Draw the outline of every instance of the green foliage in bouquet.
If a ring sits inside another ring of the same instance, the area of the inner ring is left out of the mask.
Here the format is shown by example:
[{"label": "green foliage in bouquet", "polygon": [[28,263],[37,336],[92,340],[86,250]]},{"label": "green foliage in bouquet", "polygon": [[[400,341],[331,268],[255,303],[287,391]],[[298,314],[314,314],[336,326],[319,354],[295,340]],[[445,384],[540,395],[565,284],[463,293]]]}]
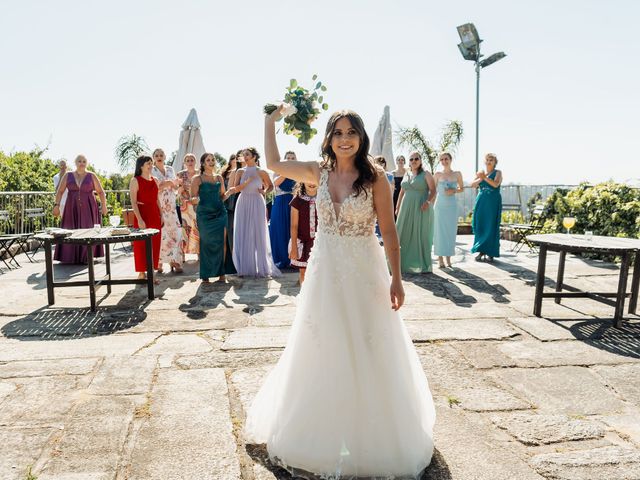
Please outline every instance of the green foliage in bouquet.
[{"label": "green foliage in bouquet", "polygon": [[[323,109],[325,112],[330,107],[324,101],[323,92],[326,92],[327,88],[321,81],[317,81],[318,76],[313,74],[312,81],[316,82],[314,87],[310,90],[299,85],[296,79],[291,79],[289,86],[286,91],[283,103],[294,108],[285,108],[284,125],[284,133],[293,135],[298,139],[298,143],[307,144],[319,132],[310,125],[317,119]],[[267,104],[264,108],[264,113],[270,114],[278,108],[277,104]]]}]

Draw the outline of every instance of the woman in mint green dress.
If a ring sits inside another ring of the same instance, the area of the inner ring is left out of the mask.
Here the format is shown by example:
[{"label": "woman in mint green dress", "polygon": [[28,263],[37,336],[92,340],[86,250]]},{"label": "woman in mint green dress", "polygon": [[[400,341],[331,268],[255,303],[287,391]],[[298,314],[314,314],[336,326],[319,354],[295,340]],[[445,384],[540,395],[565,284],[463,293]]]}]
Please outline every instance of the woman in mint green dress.
[{"label": "woman in mint green dress", "polygon": [[227,210],[223,202],[226,197],[223,177],[214,172],[215,160],[213,154],[205,153],[201,158],[200,174],[194,177],[191,184],[192,202],[197,202],[196,213],[197,225],[200,237],[200,277],[206,284],[210,277],[219,277],[219,281],[225,281],[225,274],[236,273],[231,256],[231,249],[227,227]]},{"label": "woman in mint green dress", "polygon": [[463,182],[461,172],[451,170],[452,156],[447,152],[440,154],[439,160],[444,170],[435,173],[434,177],[436,185],[437,195],[437,199],[434,206],[435,218],[434,252],[438,257],[439,268],[445,268],[444,260],[446,259],[447,266],[451,268],[451,256],[455,256],[455,247],[458,221],[456,194],[463,191]]},{"label": "woman in mint green dress", "polygon": [[482,261],[486,258],[491,262],[493,258],[500,256],[499,247],[500,228],[502,209],[502,200],[500,192],[500,187],[502,180],[502,172],[496,169],[497,161],[495,154],[490,153],[485,156],[486,171],[479,171],[471,185],[478,188],[478,194],[475,202],[472,221],[472,227],[474,235],[474,242],[471,253],[479,252],[475,261]]},{"label": "woman in mint green dress", "polygon": [[418,152],[413,152],[409,158],[410,170],[403,179],[398,201],[396,226],[399,237],[401,249],[401,272],[406,273],[423,273],[432,271],[432,264],[431,253],[433,241],[434,216],[433,212],[432,201],[436,195],[435,185],[433,177],[430,173],[425,171],[422,166],[422,160]]}]

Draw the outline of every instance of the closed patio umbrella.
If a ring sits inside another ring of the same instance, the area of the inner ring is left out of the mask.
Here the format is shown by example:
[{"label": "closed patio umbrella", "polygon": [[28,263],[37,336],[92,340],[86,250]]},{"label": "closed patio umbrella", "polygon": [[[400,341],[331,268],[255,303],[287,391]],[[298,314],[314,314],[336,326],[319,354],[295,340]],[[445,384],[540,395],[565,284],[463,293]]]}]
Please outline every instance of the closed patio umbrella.
[{"label": "closed patio umbrella", "polygon": [[201,155],[205,153],[198,117],[195,109],[192,108],[182,126],[179,138],[179,146],[173,166],[176,173],[183,169],[183,159],[185,154],[190,153],[194,154],[198,163],[199,163]]},{"label": "closed patio umbrella", "polygon": [[392,130],[390,120],[390,107],[385,105],[384,111],[374,135],[370,150],[371,156],[376,156],[381,155],[386,159],[387,171],[393,171],[395,168],[395,163],[392,146]]}]

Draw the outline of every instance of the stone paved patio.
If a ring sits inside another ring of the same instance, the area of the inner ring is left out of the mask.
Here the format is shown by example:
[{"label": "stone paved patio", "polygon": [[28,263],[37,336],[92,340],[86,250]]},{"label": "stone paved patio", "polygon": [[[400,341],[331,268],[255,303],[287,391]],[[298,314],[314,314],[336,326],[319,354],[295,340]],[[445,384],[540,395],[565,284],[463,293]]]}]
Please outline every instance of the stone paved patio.
[{"label": "stone paved patio", "polygon": [[[262,446],[245,445],[242,436],[244,412],[265,375],[281,354],[295,310],[297,274],[292,272],[274,281],[232,278],[228,284],[201,285],[194,262],[188,264],[183,275],[164,274],[154,302],[147,302],[144,288],[115,287],[111,295],[102,299],[97,313],[89,312],[87,288],[56,289],[56,306],[47,308],[42,252],[32,265],[21,255],[22,268],[0,275],[0,460],[0,480],[26,479],[29,466],[37,480],[168,479],[232,479],[261,480],[291,477],[268,463]],[[407,302],[402,312],[427,374],[437,407],[436,454],[423,479],[456,480],[489,479],[640,479],[640,317],[634,315],[621,331],[611,327],[612,307],[586,300],[543,301],[543,320],[532,316],[536,255],[507,253],[494,264],[476,263],[469,253],[470,237],[459,237],[459,252],[453,268],[405,278]],[[616,266],[569,257],[565,282],[577,287],[616,290]],[[133,258],[119,250],[115,256],[114,273],[124,275],[132,270]],[[56,274],[69,278],[83,275],[83,268],[59,267]],[[554,268],[547,269],[547,284],[553,286]]]}]

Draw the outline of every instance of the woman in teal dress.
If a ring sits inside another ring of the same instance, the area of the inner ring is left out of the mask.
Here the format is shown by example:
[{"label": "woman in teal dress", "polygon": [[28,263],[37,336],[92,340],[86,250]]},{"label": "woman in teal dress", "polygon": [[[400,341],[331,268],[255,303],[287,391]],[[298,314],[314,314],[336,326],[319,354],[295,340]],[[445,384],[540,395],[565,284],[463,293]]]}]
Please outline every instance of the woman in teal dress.
[{"label": "woman in teal dress", "polygon": [[398,231],[401,249],[401,272],[406,273],[420,273],[432,271],[432,264],[431,253],[433,242],[433,235],[434,219],[432,203],[436,193],[433,176],[422,168],[422,161],[419,152],[413,152],[410,156],[410,171],[405,176],[401,184],[401,190],[398,201],[396,227]]},{"label": "woman in teal dress", "polygon": [[236,273],[232,260],[230,243],[227,231],[227,210],[223,202],[226,197],[223,178],[214,172],[215,160],[213,155],[209,153],[204,153],[201,158],[200,174],[193,178],[191,190],[193,203],[197,203],[196,212],[196,217],[200,238],[200,277],[204,283],[209,283],[209,277],[219,277],[219,281],[225,281],[225,274]]},{"label": "woman in teal dress", "polygon": [[478,188],[478,192],[474,207],[472,222],[472,227],[474,235],[474,242],[471,253],[479,252],[475,261],[481,261],[486,258],[491,262],[493,258],[500,256],[499,247],[500,228],[502,209],[502,200],[500,192],[500,187],[502,180],[502,172],[496,169],[497,159],[495,154],[490,153],[485,156],[486,171],[479,171],[471,185]]},{"label": "woman in teal dress", "polygon": [[444,170],[435,173],[434,177],[436,185],[437,195],[437,199],[434,206],[435,218],[434,252],[438,257],[439,268],[445,268],[444,258],[446,260],[447,266],[451,268],[451,256],[455,256],[455,248],[457,229],[457,207],[456,194],[463,191],[463,182],[461,172],[451,170],[452,156],[447,151],[440,155],[439,160]]}]

